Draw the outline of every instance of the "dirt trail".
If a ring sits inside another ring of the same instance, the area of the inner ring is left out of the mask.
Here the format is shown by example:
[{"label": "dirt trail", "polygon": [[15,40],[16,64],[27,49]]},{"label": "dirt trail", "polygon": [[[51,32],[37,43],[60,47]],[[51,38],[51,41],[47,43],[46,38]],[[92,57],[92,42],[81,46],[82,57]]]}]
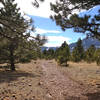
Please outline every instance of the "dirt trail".
[{"label": "dirt trail", "polygon": [[39,84],[40,80],[42,76],[42,74],[41,69],[39,64],[34,61],[31,62],[26,64],[19,64],[17,65],[18,67],[15,72],[7,71],[0,69],[0,100],[45,100],[44,97],[45,93],[46,95],[46,90],[41,88],[41,86]]},{"label": "dirt trail", "polygon": [[[93,89],[92,89],[89,87],[82,84],[80,84],[71,79],[70,76],[72,72],[69,74],[70,73],[65,74],[60,68],[62,67],[58,67],[55,62],[51,61],[43,60],[36,60],[38,61],[33,61],[29,63],[25,64],[18,64],[15,72],[7,71],[0,69],[0,100],[100,100],[100,91],[95,91],[94,93],[95,88]],[[89,88],[90,92],[86,90],[88,90]]]},{"label": "dirt trail", "polygon": [[42,60],[41,65],[43,69],[43,73],[44,71],[45,76],[43,80],[44,82],[44,87],[45,85],[48,89],[48,93],[50,98],[47,100],[51,99],[49,100],[88,100],[88,98],[84,95],[83,95],[85,91],[84,92],[84,87],[76,82],[75,82],[68,77],[68,76],[63,74],[56,66],[57,65],[49,61],[43,61]]}]

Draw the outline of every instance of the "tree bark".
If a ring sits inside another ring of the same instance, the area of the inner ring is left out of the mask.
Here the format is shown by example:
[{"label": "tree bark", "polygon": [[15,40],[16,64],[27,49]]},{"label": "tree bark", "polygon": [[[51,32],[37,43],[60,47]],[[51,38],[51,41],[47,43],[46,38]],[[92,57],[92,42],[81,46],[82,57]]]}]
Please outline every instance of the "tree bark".
[{"label": "tree bark", "polygon": [[15,71],[15,67],[14,58],[14,49],[12,45],[11,44],[10,51],[10,67],[11,71]]}]

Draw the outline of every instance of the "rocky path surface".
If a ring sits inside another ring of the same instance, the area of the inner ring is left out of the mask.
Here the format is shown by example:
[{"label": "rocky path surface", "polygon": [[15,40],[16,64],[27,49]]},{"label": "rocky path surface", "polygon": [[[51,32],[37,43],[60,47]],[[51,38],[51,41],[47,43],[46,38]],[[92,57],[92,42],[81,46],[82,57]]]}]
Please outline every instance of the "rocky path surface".
[{"label": "rocky path surface", "polygon": [[[54,61],[40,60],[36,60],[38,61],[33,61],[29,63],[25,64],[18,64],[15,72],[7,71],[0,69],[0,100],[100,100],[100,91],[95,91],[95,88],[93,89],[90,87],[83,84],[78,83],[80,82],[75,82],[74,80],[70,78],[71,73],[69,74],[70,73],[65,74],[60,68],[62,67],[58,67]],[[67,71],[67,68],[66,69]]]},{"label": "rocky path surface", "polygon": [[[43,79],[44,83],[44,87],[45,85],[48,89],[48,99],[46,100],[91,100],[86,96],[85,95],[86,91],[85,87],[81,84],[79,84],[71,79],[70,78],[69,76],[63,74],[59,69],[60,68],[57,68],[56,64],[53,63],[49,61],[43,61],[42,60],[41,65],[43,69],[44,74],[45,74]],[[100,100],[99,98],[98,100]]]},{"label": "rocky path surface", "polygon": [[17,67],[15,72],[14,72],[2,70],[0,68],[0,100],[45,100],[44,95],[45,97],[46,91],[47,90],[42,89],[40,85],[39,84],[40,80],[42,76],[42,74],[41,69],[39,64],[34,61],[31,62],[26,64],[18,64],[18,69]]}]

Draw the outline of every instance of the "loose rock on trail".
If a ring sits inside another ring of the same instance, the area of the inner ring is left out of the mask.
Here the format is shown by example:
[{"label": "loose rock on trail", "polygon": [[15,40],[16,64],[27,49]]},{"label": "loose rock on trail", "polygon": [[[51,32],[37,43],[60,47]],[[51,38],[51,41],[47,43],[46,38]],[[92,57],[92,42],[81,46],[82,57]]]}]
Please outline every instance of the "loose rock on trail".
[{"label": "loose rock on trail", "polygon": [[[53,60],[38,60],[36,61],[32,61],[31,63],[23,64],[18,64],[15,72],[0,70],[0,100],[100,100],[100,92],[99,92],[94,88],[90,88],[92,87],[82,84],[84,83],[77,82],[70,77],[71,73],[69,74],[70,73],[65,74],[61,69],[60,71],[61,66],[60,68]],[[67,71],[67,68],[66,69]]]},{"label": "loose rock on trail", "polygon": [[100,98],[92,99],[88,99],[90,98],[86,95],[87,93],[85,92],[89,91],[87,92],[91,91],[92,93],[93,89],[90,89],[90,91],[88,86],[84,86],[83,84],[78,84],[80,83],[76,82],[69,77],[71,76],[63,74],[56,64],[51,61],[42,61],[40,65],[41,65],[44,73],[44,79],[43,77],[44,85],[48,90],[48,94],[49,94],[48,98],[51,100],[100,100]]}]

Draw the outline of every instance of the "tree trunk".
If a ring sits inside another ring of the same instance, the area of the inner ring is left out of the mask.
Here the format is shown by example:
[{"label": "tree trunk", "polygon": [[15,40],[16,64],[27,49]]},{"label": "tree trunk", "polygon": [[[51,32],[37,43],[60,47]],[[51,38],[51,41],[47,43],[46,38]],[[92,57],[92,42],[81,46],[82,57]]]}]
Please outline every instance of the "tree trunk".
[{"label": "tree trunk", "polygon": [[12,45],[10,48],[10,65],[11,63],[10,67],[11,71],[15,71],[15,67],[14,60],[14,49]]}]

